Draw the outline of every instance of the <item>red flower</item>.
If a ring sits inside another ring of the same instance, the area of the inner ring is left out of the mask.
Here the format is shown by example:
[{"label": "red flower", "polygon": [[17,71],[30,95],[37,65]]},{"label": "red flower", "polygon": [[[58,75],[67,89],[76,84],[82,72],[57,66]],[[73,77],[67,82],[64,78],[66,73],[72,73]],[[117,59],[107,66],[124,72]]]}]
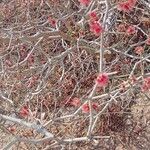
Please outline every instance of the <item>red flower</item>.
[{"label": "red flower", "polygon": [[48,20],[50,24],[52,27],[56,27],[56,19],[49,17]]},{"label": "red flower", "polygon": [[82,110],[84,113],[88,113],[90,110],[89,105],[87,104],[83,104],[82,106]]},{"label": "red flower", "polygon": [[80,99],[76,98],[72,99],[70,103],[71,105],[77,107],[78,105],[79,107],[81,103]]},{"label": "red flower", "polygon": [[[82,112],[87,113],[91,112],[90,111],[90,109],[89,104],[85,103],[87,104],[83,104],[82,107]],[[94,103],[96,102],[92,103],[92,107],[94,110],[98,110],[98,103]]]},{"label": "red flower", "polygon": [[121,11],[128,12],[132,10],[132,8],[130,4],[128,3],[130,2],[123,2],[118,5],[118,9]]},{"label": "red flower", "polygon": [[118,9],[121,11],[128,12],[132,10],[136,4],[137,0],[128,0],[128,1],[120,3],[118,6]]},{"label": "red flower", "polygon": [[139,55],[143,53],[144,52],[144,48],[141,46],[137,46],[139,47],[136,47],[134,51],[135,51],[135,53]]},{"label": "red flower", "polygon": [[146,40],[146,44],[149,45],[150,45],[150,37]]},{"label": "red flower", "polygon": [[90,31],[92,32],[97,36],[99,36],[103,31],[103,29],[101,25],[99,24],[101,23],[95,22],[90,22],[89,26],[90,24]]},{"label": "red flower", "polygon": [[20,110],[19,115],[22,117],[27,117],[29,114],[29,110],[27,106],[23,106]]},{"label": "red flower", "polygon": [[98,17],[96,12],[94,11],[92,12],[90,12],[89,15],[91,21],[98,21],[99,19],[99,17]]},{"label": "red flower", "polygon": [[91,0],[77,0],[79,1],[81,5],[86,6],[88,6],[89,5]]},{"label": "red flower", "polygon": [[103,73],[104,74],[100,74],[97,78],[97,82],[99,86],[103,87],[107,86],[109,79],[109,78],[107,74]]},{"label": "red flower", "polygon": [[98,106],[99,108],[98,103],[94,103],[96,102],[92,103],[92,105],[93,109],[98,110]]},{"label": "red flower", "polygon": [[129,5],[134,7],[136,4],[137,0],[128,0]]},{"label": "red flower", "polygon": [[142,90],[145,91],[149,90],[150,88],[150,77],[146,77],[148,78],[145,78],[142,86]]},{"label": "red flower", "polygon": [[135,33],[136,31],[134,26],[129,26],[126,31],[127,34],[130,35]]}]

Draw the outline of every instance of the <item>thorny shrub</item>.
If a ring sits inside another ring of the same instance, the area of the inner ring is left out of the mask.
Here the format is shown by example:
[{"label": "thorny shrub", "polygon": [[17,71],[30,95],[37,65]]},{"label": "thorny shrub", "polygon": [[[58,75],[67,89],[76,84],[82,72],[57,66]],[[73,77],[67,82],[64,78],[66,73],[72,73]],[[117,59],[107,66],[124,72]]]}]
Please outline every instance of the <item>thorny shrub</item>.
[{"label": "thorny shrub", "polygon": [[0,102],[0,149],[40,149],[44,150],[53,149],[108,149],[112,150],[116,149],[149,149],[148,134],[148,126],[150,117],[143,122],[133,119],[132,108],[138,105],[138,100],[146,101],[150,100],[150,14],[149,0],[51,0],[1,0],[0,3]]}]

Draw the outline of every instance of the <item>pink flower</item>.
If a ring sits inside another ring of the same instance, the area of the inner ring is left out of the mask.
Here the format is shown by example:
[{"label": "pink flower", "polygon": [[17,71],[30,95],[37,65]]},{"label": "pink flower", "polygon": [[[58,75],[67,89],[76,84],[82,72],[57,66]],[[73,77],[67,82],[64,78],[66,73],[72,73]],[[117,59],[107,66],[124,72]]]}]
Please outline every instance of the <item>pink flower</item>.
[{"label": "pink flower", "polygon": [[145,78],[142,86],[142,90],[144,91],[148,91],[150,88],[150,77],[146,77],[148,78]]},{"label": "pink flower", "polygon": [[81,5],[86,6],[88,6],[89,5],[91,0],[77,0],[79,1]]},{"label": "pink flower", "polygon": [[56,27],[56,19],[49,17],[48,20],[50,24],[52,27]]},{"label": "pink flower", "polygon": [[[87,113],[91,112],[90,111],[90,109],[89,104],[85,103],[87,104],[83,104],[82,107],[82,112]],[[93,102],[92,104],[91,104],[93,109],[96,110],[98,110],[98,106],[99,108],[98,103]]]},{"label": "pink flower", "polygon": [[135,51],[135,53],[139,55],[143,53],[144,52],[144,48],[141,46],[137,46],[134,51]]},{"label": "pink flower", "polygon": [[92,32],[97,36],[99,36],[103,31],[103,29],[101,25],[99,24],[101,23],[95,22],[90,22],[89,27],[90,25],[90,31]]},{"label": "pink flower", "polygon": [[146,40],[146,44],[149,45],[150,45],[150,37]]},{"label": "pink flower", "polygon": [[88,104],[83,104],[82,107],[82,111],[85,113],[89,113],[90,109]]},{"label": "pink flower", "polygon": [[127,34],[130,35],[135,33],[136,31],[135,27],[133,26],[129,26],[126,31]]},{"label": "pink flower", "polygon": [[101,74],[97,77],[97,82],[99,86],[103,87],[107,86],[109,79],[108,75],[105,73]]},{"label": "pink flower", "polygon": [[128,12],[132,10],[136,4],[137,0],[128,0],[128,1],[120,3],[118,6],[118,9],[121,11]]},{"label": "pink flower", "polygon": [[19,115],[22,117],[27,117],[29,114],[29,110],[27,106],[23,106],[20,110]]},{"label": "pink flower", "polygon": [[98,21],[99,19],[99,17],[98,17],[96,12],[94,11],[93,11],[89,13],[90,20],[93,21]]},{"label": "pink flower", "polygon": [[95,110],[98,110],[98,106],[99,108],[98,103],[93,102],[92,104],[92,108]]},{"label": "pink flower", "polygon": [[137,0],[128,0],[129,5],[134,7],[136,4]]},{"label": "pink flower", "polygon": [[118,5],[118,9],[121,11],[128,12],[132,10],[132,8],[128,2],[123,2]]},{"label": "pink flower", "polygon": [[78,105],[79,107],[81,103],[80,99],[76,98],[72,99],[70,103],[71,105],[77,107]]}]

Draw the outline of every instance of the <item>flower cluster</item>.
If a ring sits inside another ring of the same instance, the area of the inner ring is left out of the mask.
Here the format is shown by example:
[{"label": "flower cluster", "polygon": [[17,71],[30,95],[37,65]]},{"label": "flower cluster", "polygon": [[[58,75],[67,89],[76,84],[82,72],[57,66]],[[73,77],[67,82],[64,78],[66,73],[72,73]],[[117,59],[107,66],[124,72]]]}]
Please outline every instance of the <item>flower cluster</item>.
[{"label": "flower cluster", "polygon": [[[87,113],[91,112],[90,111],[90,109],[89,104],[85,103],[87,104],[83,104],[82,107],[82,112]],[[98,104],[96,103],[92,103],[92,107],[94,110],[98,110]]]},{"label": "flower cluster", "polygon": [[94,11],[90,12],[89,15],[90,21],[98,21],[99,19],[99,18],[96,12]]},{"label": "flower cluster", "polygon": [[89,20],[90,18],[89,23],[90,31],[92,32],[97,36],[99,36],[103,31],[103,29],[100,23],[98,22],[99,18],[96,12],[94,11],[93,11],[89,13]]},{"label": "flower cluster", "polygon": [[141,46],[137,46],[134,50],[135,53],[139,55],[140,55],[144,52],[144,48]]},{"label": "flower cluster", "polygon": [[[71,106],[78,107],[81,105],[81,100],[79,98],[75,97],[76,98],[71,99],[69,103]],[[86,103],[82,105],[82,112],[87,113],[90,111],[90,108],[88,103]],[[98,110],[98,104],[94,102],[92,102],[92,107],[94,110]]]},{"label": "flower cluster", "polygon": [[90,22],[89,24],[90,28],[91,33],[92,32],[97,36],[99,36],[103,31],[103,29],[100,23],[95,21],[94,22]]},{"label": "flower cluster", "polygon": [[24,106],[20,109],[19,114],[21,117],[27,117],[29,114],[29,108],[26,106]]},{"label": "flower cluster", "polygon": [[118,8],[120,11],[129,12],[132,10],[133,10],[133,9],[136,4],[137,0],[128,0],[128,1],[120,3],[119,2]]},{"label": "flower cluster", "polygon": [[79,1],[81,5],[86,6],[88,6],[89,5],[91,0],[77,0]]},{"label": "flower cluster", "polygon": [[136,30],[134,26],[129,26],[126,31],[127,34],[130,35],[135,34]]},{"label": "flower cluster", "polygon": [[104,74],[101,74],[98,76],[96,82],[97,80],[97,84],[101,87],[106,87],[108,83],[109,79],[108,75],[106,73],[102,73]]},{"label": "flower cluster", "polygon": [[132,35],[136,33],[136,28],[132,25],[119,24],[117,27],[117,31],[122,32],[124,32],[128,35]]}]

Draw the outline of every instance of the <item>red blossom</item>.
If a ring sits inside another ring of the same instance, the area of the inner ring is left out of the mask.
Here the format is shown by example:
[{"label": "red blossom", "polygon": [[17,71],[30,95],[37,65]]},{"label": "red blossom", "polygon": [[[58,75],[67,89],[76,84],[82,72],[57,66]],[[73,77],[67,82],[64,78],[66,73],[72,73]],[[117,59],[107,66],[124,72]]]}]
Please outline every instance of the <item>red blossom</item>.
[{"label": "red blossom", "polygon": [[137,0],[128,0],[128,3],[131,4],[129,5],[134,7],[136,5],[137,1]]},{"label": "red blossom", "polygon": [[82,111],[85,113],[89,113],[90,109],[88,104],[83,104],[82,107]]},{"label": "red blossom", "polygon": [[103,29],[101,25],[99,24],[101,23],[95,22],[90,22],[89,27],[90,25],[90,31],[92,32],[97,36],[99,36],[103,31]]},{"label": "red blossom", "polygon": [[49,17],[48,20],[50,24],[52,27],[56,27],[56,19]]},{"label": "red blossom", "polygon": [[93,11],[89,13],[90,20],[93,21],[98,21],[99,19],[99,18],[96,12],[94,11]]},{"label": "red blossom", "polygon": [[[87,113],[91,112],[90,111],[90,108],[88,103],[84,104],[82,106],[82,112]],[[99,108],[98,103],[93,102],[92,104],[91,104],[93,109],[96,110],[98,110],[98,106]]]},{"label": "red blossom", "polygon": [[98,110],[98,106],[99,108],[98,103],[93,102],[92,104],[92,108],[96,110]]},{"label": "red blossom", "polygon": [[29,114],[29,110],[27,106],[24,106],[20,109],[19,114],[21,117],[27,117]]},{"label": "red blossom", "polygon": [[139,55],[143,53],[144,52],[144,48],[141,46],[137,46],[134,51],[135,51],[135,53]]},{"label": "red blossom", "polygon": [[105,73],[101,74],[97,77],[97,82],[99,86],[103,87],[107,86],[109,79],[108,75]]},{"label": "red blossom", "polygon": [[124,3],[120,3],[118,6],[118,9],[121,11],[128,12],[132,10],[132,8],[128,2],[122,2]]},{"label": "red blossom", "polygon": [[120,11],[129,12],[133,9],[136,4],[137,0],[129,0],[125,2],[123,2],[118,4],[118,8]]},{"label": "red blossom", "polygon": [[135,34],[136,30],[134,26],[129,26],[126,31],[126,32],[128,35]]},{"label": "red blossom", "polygon": [[77,0],[79,1],[81,5],[86,6],[88,6],[89,5],[91,0]]}]

